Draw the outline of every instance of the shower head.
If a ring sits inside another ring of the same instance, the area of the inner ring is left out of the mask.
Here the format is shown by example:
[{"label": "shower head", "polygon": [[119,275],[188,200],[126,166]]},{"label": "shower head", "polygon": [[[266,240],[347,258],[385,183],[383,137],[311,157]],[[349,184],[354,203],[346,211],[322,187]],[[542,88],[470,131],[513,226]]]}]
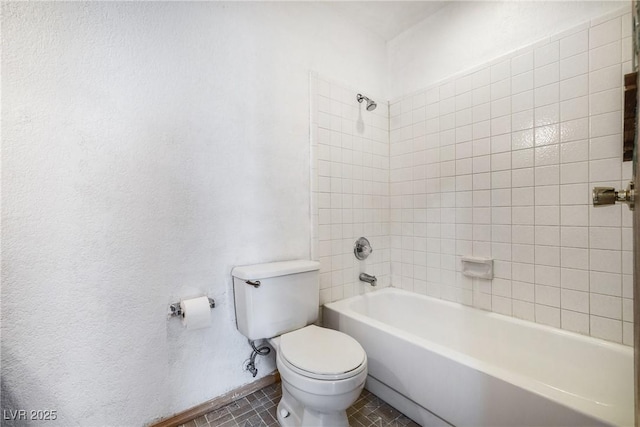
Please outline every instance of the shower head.
[{"label": "shower head", "polygon": [[365,99],[367,103],[366,108],[367,111],[371,111],[375,110],[377,106],[376,102],[361,94],[357,94],[357,100],[360,104]]},{"label": "shower head", "polygon": [[372,111],[376,109],[377,105],[375,102],[376,101],[368,100],[367,103],[367,108],[366,106],[367,111]]}]

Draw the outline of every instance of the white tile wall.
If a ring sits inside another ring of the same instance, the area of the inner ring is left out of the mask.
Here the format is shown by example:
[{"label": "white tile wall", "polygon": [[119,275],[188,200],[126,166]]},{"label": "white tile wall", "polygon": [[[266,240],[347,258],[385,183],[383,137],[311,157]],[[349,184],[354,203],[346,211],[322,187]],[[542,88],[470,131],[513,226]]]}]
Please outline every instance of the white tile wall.
[{"label": "white tile wall", "polygon": [[[589,203],[592,186],[626,187],[631,167],[621,161],[623,75],[631,71],[630,14],[621,12],[579,27],[549,39],[390,104],[389,183],[391,282],[397,287],[605,339],[632,345],[631,217],[626,207],[593,208]],[[459,256],[471,254],[495,258],[495,278],[491,281],[467,278],[460,274]],[[378,197],[386,201],[382,180]],[[333,168],[325,164],[318,167],[329,173]]]},{"label": "white tile wall", "polygon": [[[370,286],[359,281],[358,276],[360,272],[376,275],[379,288],[390,285],[389,216],[389,118],[388,102],[364,92],[368,96],[377,101],[378,107],[372,112],[366,111],[365,104],[359,104],[356,100],[357,91],[311,74],[311,126],[312,238],[312,257],[321,262],[320,279],[320,304],[330,302],[371,290]],[[368,237],[374,252],[364,261],[357,260],[353,253],[353,244],[359,236]],[[408,110],[409,122],[414,111]]]}]

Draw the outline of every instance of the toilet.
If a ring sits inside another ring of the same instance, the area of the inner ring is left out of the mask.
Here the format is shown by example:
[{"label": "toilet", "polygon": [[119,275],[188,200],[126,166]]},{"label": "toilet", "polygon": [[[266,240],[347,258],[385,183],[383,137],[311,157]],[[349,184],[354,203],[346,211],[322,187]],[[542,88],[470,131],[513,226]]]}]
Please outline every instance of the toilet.
[{"label": "toilet", "polygon": [[355,339],[341,332],[312,325],[318,318],[319,296],[319,263],[307,259],[236,267],[232,270],[237,327],[240,332],[250,340],[266,339],[276,352],[276,364],[282,380],[282,396],[277,409],[278,422],[283,426],[315,426],[348,427],[346,409],[356,401],[362,391],[367,375],[367,359],[365,351]]}]

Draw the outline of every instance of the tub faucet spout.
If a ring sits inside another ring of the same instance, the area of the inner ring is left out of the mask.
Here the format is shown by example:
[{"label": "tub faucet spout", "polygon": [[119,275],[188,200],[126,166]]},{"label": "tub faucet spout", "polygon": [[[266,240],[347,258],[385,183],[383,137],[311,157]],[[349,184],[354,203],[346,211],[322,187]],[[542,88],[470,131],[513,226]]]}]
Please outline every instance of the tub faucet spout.
[{"label": "tub faucet spout", "polygon": [[359,278],[360,281],[366,282],[370,284],[372,286],[376,286],[377,284],[377,279],[375,276],[367,274],[368,273],[360,273]]}]

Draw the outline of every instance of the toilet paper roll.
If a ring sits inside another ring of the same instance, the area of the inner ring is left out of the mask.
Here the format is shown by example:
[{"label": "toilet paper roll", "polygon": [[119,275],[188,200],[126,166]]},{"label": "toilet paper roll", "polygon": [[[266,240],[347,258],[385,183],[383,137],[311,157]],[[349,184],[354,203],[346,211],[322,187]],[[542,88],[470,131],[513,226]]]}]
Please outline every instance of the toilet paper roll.
[{"label": "toilet paper roll", "polygon": [[191,330],[209,327],[211,323],[211,310],[208,298],[204,296],[197,298],[182,300],[180,303],[182,314],[182,324],[186,329]]}]

